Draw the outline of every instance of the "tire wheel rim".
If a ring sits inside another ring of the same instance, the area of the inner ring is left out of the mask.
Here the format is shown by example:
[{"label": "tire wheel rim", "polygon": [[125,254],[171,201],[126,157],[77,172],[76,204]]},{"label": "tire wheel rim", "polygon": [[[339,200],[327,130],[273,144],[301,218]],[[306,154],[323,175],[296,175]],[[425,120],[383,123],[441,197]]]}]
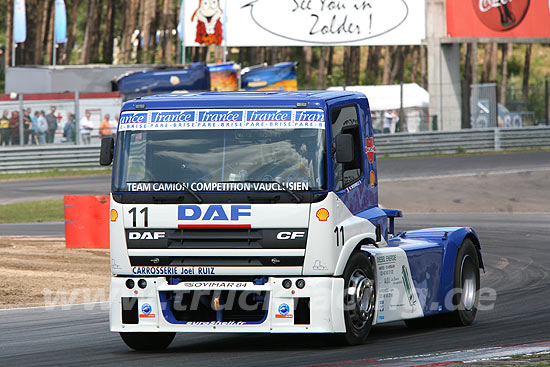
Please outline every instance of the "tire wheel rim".
[{"label": "tire wheel rim", "polygon": [[371,318],[373,313],[375,302],[375,298],[374,281],[368,277],[362,269],[356,269],[349,278],[346,296],[346,306],[349,317],[352,324],[355,329],[361,329],[366,326],[368,322]]},{"label": "tire wheel rim", "polygon": [[461,277],[462,303],[465,310],[470,311],[474,308],[476,299],[477,277],[474,262],[472,258],[468,254],[462,259],[461,270]]}]

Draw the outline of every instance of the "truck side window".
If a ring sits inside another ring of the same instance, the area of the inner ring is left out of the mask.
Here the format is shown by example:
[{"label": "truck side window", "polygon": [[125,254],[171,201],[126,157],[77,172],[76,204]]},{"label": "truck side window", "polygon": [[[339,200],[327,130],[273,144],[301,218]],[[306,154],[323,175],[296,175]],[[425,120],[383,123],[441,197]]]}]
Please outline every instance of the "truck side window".
[{"label": "truck side window", "polygon": [[332,141],[334,146],[336,136],[340,134],[352,134],[354,142],[354,161],[347,163],[337,163],[334,156],[333,157],[335,190],[338,191],[344,189],[358,180],[362,177],[362,156],[360,132],[357,110],[355,106],[345,106],[334,108],[331,113],[332,127]]}]

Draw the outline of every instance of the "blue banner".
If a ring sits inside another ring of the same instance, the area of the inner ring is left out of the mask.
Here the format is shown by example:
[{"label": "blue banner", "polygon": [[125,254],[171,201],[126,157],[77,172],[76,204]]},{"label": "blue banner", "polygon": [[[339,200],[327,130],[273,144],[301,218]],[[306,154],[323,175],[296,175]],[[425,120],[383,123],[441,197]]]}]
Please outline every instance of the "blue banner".
[{"label": "blue banner", "polygon": [[15,0],[14,3],[13,26],[13,38],[15,43],[22,43],[26,41],[26,19],[25,0]]},{"label": "blue banner", "polygon": [[56,43],[67,43],[67,24],[65,3],[64,0],[55,0],[55,39]]}]

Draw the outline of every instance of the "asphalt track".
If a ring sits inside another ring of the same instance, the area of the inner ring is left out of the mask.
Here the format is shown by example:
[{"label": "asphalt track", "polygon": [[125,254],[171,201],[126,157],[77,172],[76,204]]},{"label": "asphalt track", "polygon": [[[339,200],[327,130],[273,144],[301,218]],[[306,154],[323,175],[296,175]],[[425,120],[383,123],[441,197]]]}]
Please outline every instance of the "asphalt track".
[{"label": "asphalt track", "polygon": [[[295,335],[179,334],[169,349],[163,353],[141,353],[130,351],[115,334],[108,332],[108,313],[104,304],[73,306],[66,310],[29,309],[0,311],[0,364],[23,366],[39,365],[50,366],[78,365],[157,366],[179,365],[194,366],[279,366],[283,365],[296,366],[327,365],[417,366],[462,359],[465,350],[550,340],[550,214],[523,213],[519,214],[498,213],[492,214],[411,214],[398,221],[398,230],[451,225],[473,225],[481,237],[486,273],[482,275],[481,286],[495,289],[497,294],[493,310],[479,312],[476,322],[472,326],[459,328],[430,328],[418,330],[407,329],[401,321],[374,328],[366,345],[351,347],[335,347],[319,336],[311,335]],[[485,305],[494,304],[488,300]]]}]

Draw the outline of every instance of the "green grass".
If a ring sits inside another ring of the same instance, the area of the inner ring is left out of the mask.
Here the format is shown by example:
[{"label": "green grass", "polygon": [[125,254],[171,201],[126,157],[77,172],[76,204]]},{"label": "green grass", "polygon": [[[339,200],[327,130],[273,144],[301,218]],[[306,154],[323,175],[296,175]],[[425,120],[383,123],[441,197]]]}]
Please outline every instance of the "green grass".
[{"label": "green grass", "polygon": [[5,180],[26,179],[53,178],[58,177],[81,176],[87,176],[104,175],[111,174],[111,168],[107,168],[105,169],[76,169],[60,170],[56,169],[43,171],[20,173],[10,173],[0,174],[0,181]]},{"label": "green grass", "polygon": [[35,201],[0,205],[0,223],[12,223],[35,222],[41,222],[64,221],[64,202],[62,198],[57,200]]}]

